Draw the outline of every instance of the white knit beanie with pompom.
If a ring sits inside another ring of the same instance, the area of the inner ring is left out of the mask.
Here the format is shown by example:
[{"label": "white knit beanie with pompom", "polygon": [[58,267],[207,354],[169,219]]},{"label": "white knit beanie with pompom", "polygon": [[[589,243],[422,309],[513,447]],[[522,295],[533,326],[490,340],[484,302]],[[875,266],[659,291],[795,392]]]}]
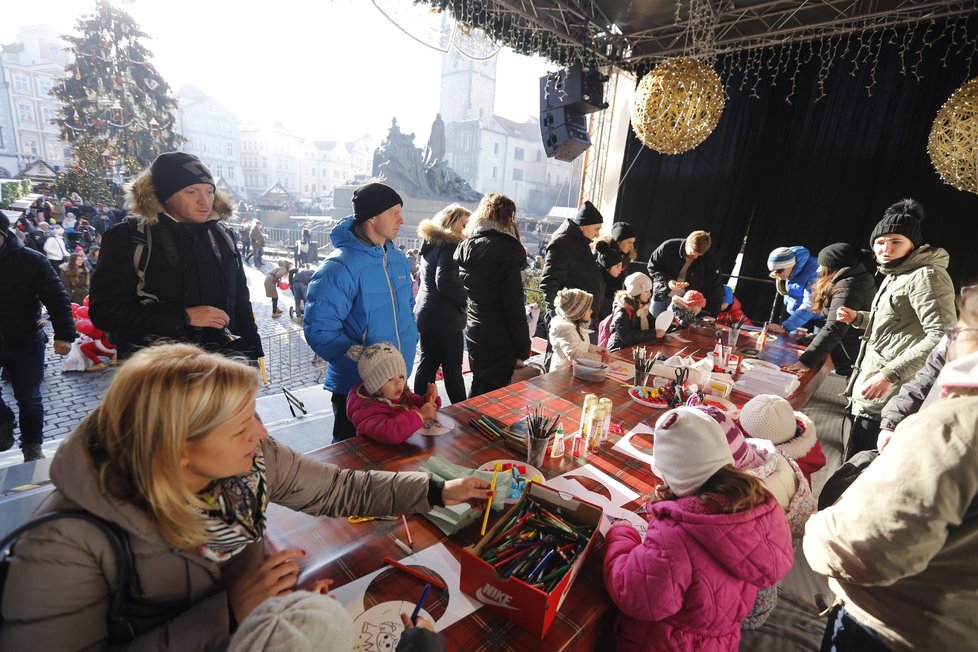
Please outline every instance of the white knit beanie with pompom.
[{"label": "white knit beanie with pompom", "polygon": [[795,413],[790,403],[782,397],[771,395],[758,395],[747,402],[741,410],[739,420],[741,427],[747,436],[771,441],[777,445],[783,444],[793,438],[796,434],[797,429]]}]

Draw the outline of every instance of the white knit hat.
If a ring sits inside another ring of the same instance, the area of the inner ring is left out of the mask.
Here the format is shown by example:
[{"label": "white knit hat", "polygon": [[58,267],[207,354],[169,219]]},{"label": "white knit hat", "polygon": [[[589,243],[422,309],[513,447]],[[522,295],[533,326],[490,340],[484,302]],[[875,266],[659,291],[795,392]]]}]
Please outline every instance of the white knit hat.
[{"label": "white knit hat", "polygon": [[592,295],[585,291],[578,289],[569,288],[558,291],[555,301],[556,313],[570,322],[576,322],[582,319],[587,310],[592,306],[593,300]]},{"label": "white knit hat", "polygon": [[402,355],[391,343],[383,342],[364,347],[356,344],[348,349],[347,356],[357,362],[357,368],[367,393],[375,395],[387,381],[402,375],[407,377],[406,364]]},{"label": "white knit hat", "polygon": [[675,495],[681,497],[692,495],[717,471],[726,465],[734,465],[734,460],[724,432],[716,421],[703,411],[688,407],[681,407],[667,411],[656,422],[653,441],[654,471],[663,479]]},{"label": "white knit hat", "polygon": [[783,398],[773,395],[758,395],[747,402],[741,410],[739,420],[742,430],[750,437],[769,440],[778,445],[782,444],[795,437],[797,428],[795,412],[789,402]]},{"label": "white knit hat", "polygon": [[635,272],[626,277],[624,284],[624,288],[628,295],[634,297],[638,296],[644,292],[651,292],[653,285],[651,278],[647,275],[641,272]]},{"label": "white knit hat", "polygon": [[268,598],[254,609],[244,620],[231,640],[228,648],[229,652],[350,652],[355,645],[355,633],[353,621],[343,606],[335,598],[306,591],[297,591],[289,595]]}]

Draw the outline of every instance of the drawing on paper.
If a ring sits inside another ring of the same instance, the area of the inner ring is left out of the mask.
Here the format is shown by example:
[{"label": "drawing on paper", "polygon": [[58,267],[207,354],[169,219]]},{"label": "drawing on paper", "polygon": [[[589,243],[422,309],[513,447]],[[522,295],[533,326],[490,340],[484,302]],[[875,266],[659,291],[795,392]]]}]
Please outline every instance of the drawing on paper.
[{"label": "drawing on paper", "polygon": [[[403,629],[400,618],[402,610],[410,614],[424,586],[423,581],[386,565],[376,571],[330,591],[330,595],[337,599],[353,617],[358,635],[358,650],[377,652],[394,649]],[[443,544],[438,544],[400,560],[404,564],[444,582],[448,590],[431,589],[422,611],[434,622],[436,631],[441,631],[480,608],[481,604],[460,591],[460,563]]]}]

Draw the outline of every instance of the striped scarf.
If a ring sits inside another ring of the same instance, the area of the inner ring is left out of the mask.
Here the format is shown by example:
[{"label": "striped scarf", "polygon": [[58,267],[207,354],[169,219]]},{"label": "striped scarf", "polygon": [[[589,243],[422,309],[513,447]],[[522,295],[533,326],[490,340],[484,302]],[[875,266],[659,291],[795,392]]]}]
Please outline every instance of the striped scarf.
[{"label": "striped scarf", "polygon": [[248,473],[216,481],[200,496],[207,505],[207,509],[198,509],[209,541],[199,547],[198,552],[202,557],[215,562],[223,562],[238,553],[248,545],[261,539],[265,528],[265,511],[268,501],[263,448],[259,445],[252,470]]}]

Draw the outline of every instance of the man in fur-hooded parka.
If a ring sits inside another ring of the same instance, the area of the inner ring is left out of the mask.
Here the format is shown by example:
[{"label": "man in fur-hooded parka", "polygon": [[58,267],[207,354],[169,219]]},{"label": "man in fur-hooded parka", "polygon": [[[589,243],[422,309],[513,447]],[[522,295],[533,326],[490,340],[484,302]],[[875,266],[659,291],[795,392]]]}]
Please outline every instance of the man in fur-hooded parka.
[{"label": "man in fur-hooded parka", "polygon": [[[239,255],[224,231],[224,223],[232,213],[231,201],[217,191],[211,173],[197,157],[181,152],[163,153],[127,187],[127,208],[136,215],[110,228],[103,237],[100,260],[91,280],[90,317],[97,327],[110,333],[122,359],[137,349],[163,339],[198,344],[210,349],[241,354],[255,360],[263,354],[253,315],[247,283]],[[145,283],[140,293],[134,253],[141,223],[151,243],[149,258],[145,265]]]}]

